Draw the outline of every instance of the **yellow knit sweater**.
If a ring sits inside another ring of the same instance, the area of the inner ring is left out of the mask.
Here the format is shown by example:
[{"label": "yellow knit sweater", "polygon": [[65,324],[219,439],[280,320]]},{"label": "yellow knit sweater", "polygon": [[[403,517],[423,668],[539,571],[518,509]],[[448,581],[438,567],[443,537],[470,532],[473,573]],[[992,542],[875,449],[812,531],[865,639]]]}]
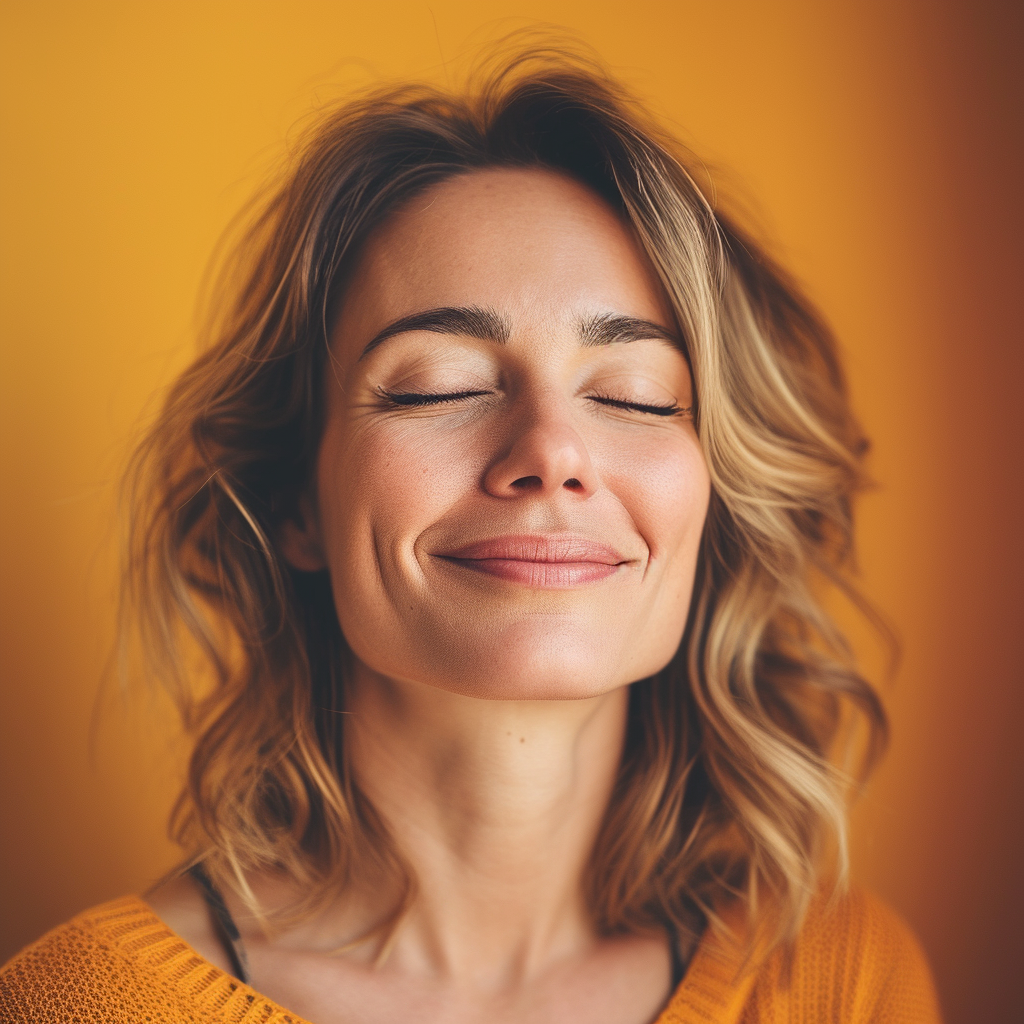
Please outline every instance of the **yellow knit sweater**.
[{"label": "yellow knit sweater", "polygon": [[[214,1024],[306,1024],[302,1020],[208,962],[166,926],[140,898],[127,896],[83,913],[26,948],[0,970],[0,1021],[7,1023],[93,1021],[115,1024],[207,1022]],[[773,955],[756,972],[738,977],[738,954],[708,934],[697,949],[685,977],[655,1024],[863,1024],[938,1024],[940,1017],[928,967],[910,931],[894,913],[869,895],[855,891],[829,912],[819,906],[808,918],[794,949],[790,981],[785,984],[782,955]]]}]

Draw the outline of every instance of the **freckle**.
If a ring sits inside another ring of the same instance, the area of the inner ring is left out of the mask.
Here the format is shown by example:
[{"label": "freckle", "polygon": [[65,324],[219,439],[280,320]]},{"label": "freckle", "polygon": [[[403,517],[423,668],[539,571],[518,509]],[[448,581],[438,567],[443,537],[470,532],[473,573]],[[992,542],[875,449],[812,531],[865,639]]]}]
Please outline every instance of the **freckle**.
[{"label": "freckle", "polygon": [[525,737],[521,737],[520,739],[520,743],[524,743],[525,741]]}]

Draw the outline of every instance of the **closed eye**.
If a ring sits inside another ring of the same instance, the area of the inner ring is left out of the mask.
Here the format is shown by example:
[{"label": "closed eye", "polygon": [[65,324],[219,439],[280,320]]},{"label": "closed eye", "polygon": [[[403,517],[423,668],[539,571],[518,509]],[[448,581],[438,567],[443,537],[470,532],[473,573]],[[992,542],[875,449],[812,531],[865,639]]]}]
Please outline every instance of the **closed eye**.
[{"label": "closed eye", "polygon": [[378,387],[376,392],[389,403],[400,406],[424,406],[455,402],[466,399],[483,396],[492,393],[484,390],[476,390],[441,393],[409,392],[390,392]]},{"label": "closed eye", "polygon": [[608,406],[660,416],[671,416],[690,413],[692,407],[681,407],[675,403],[661,405],[632,402],[612,398],[605,396],[593,395],[588,397],[593,401]]},{"label": "closed eye", "polygon": [[[471,390],[441,393],[413,392],[392,392],[377,387],[377,393],[390,404],[398,406],[427,406],[458,402],[466,399],[485,396],[492,392],[484,390]],[[632,402],[599,395],[587,396],[592,401],[611,407],[664,417],[689,414],[692,407],[680,407],[676,403],[652,404]]]}]

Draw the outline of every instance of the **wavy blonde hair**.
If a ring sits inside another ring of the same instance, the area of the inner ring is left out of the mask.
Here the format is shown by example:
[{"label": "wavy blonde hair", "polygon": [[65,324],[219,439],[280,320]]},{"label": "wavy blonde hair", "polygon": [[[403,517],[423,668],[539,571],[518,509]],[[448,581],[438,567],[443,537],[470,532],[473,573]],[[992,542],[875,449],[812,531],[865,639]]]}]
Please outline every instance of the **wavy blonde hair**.
[{"label": "wavy blonde hair", "polygon": [[[696,386],[696,422],[713,487],[688,624],[676,657],[660,674],[632,684],[625,755],[586,879],[595,926],[607,933],[666,926],[692,936],[728,901],[744,900],[756,934],[770,945],[792,938],[823,876],[842,881],[846,873],[845,810],[850,775],[837,766],[851,716],[868,726],[861,768],[865,773],[885,742],[885,713],[823,605],[821,583],[851,593],[852,499],[861,486],[865,440],[851,412],[833,337],[781,268],[707,200],[690,157],[595,62],[557,50],[534,50],[492,63],[458,95],[419,85],[377,91],[324,113],[305,133],[284,175],[259,198],[216,284],[209,340],[174,386],[127,473],[128,540],[122,608],[155,673],[168,683],[195,739],[186,784],[173,814],[172,832],[188,853],[250,901],[244,872],[264,866],[286,871],[309,895],[300,915],[367,859],[404,882],[404,897],[381,925],[394,924],[414,895],[414,880],[348,769],[343,722],[347,655],[326,576],[289,569],[273,538],[310,482],[321,431],[329,329],[342,282],[366,238],[397,204],[441,180],[484,167],[544,167],[572,176],[593,188],[627,218],[661,279],[682,331]],[[197,688],[187,652],[196,644],[212,671],[209,686]]]}]

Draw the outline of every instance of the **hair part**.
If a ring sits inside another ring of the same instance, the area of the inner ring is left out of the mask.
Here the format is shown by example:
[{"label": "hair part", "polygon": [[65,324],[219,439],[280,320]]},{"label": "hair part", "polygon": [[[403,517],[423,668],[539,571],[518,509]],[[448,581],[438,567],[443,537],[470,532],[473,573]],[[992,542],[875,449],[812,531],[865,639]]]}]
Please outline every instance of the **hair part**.
[{"label": "hair part", "polygon": [[[676,657],[660,674],[632,684],[625,757],[585,881],[594,922],[605,933],[665,926],[693,936],[729,902],[744,901],[756,940],[770,947],[793,937],[822,878],[845,879],[848,775],[837,766],[848,720],[859,716],[869,737],[858,775],[866,774],[885,743],[885,713],[821,601],[822,581],[856,596],[849,578],[853,541],[852,500],[864,484],[865,440],[851,412],[834,340],[819,316],[766,253],[711,204],[687,167],[693,160],[594,62],[559,51],[535,50],[503,59],[459,95],[417,85],[378,91],[324,113],[305,134],[290,167],[260,205],[216,282],[210,337],[198,358],[176,381],[126,475],[127,540],[122,605],[125,638],[136,635],[153,674],[168,683],[194,741],[186,784],[171,819],[174,838],[258,910],[244,877],[249,869],[286,871],[308,896],[292,910],[299,916],[368,865],[400,881],[402,897],[379,927],[386,934],[414,899],[415,880],[349,771],[343,734],[347,650],[326,575],[291,570],[275,548],[275,535],[311,479],[322,428],[329,325],[344,282],[367,236],[401,203],[441,180],[482,168],[539,167],[569,175],[593,189],[630,221],[671,302],[694,373],[696,426],[711,474],[712,492],[688,623]],[[210,684],[201,690],[186,662],[196,648],[210,669]]]}]

